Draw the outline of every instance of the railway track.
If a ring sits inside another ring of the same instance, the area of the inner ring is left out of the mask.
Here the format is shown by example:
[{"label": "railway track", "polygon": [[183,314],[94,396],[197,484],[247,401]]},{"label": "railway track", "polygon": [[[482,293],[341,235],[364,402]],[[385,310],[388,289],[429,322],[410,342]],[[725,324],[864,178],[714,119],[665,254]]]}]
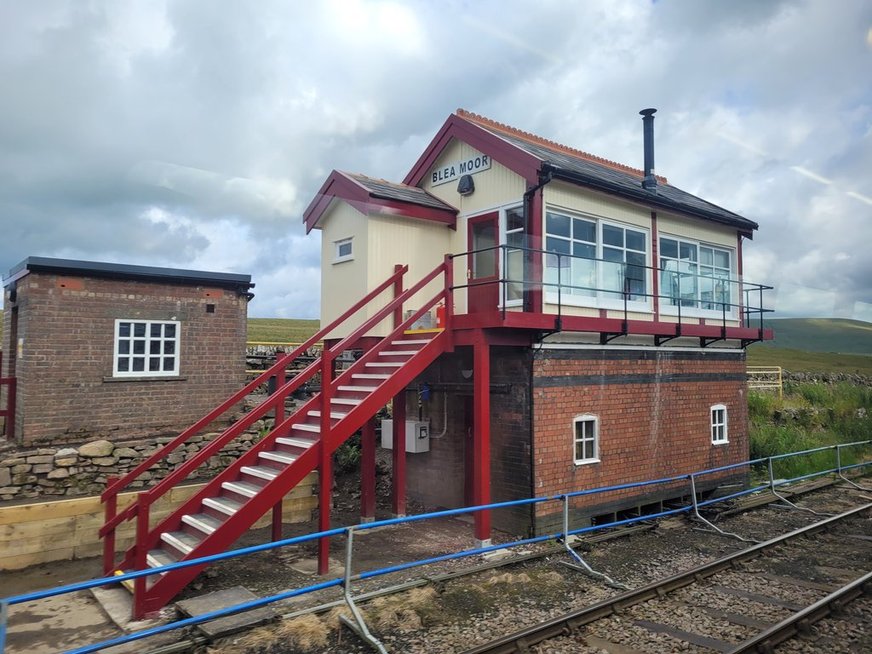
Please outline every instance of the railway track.
[{"label": "railway track", "polygon": [[835,612],[860,595],[872,592],[872,525],[869,503],[734,553],[714,561],[562,615],[466,651],[465,654],[507,654],[517,652],[611,652],[623,654],[676,651],[697,652],[772,652],[779,643],[811,630],[811,625]]}]

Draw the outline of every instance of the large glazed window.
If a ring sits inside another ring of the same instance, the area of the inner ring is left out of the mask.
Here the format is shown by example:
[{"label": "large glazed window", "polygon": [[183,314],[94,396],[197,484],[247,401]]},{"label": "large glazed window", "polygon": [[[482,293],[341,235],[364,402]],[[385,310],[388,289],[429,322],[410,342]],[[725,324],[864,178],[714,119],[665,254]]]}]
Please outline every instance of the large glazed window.
[{"label": "large glazed window", "polygon": [[732,250],[678,238],[663,236],[660,240],[661,295],[661,306],[677,306],[695,308],[707,311],[730,312],[735,308],[731,306],[738,291],[731,288],[736,283],[733,278],[733,261]]},{"label": "large glazed window", "polygon": [[647,303],[648,284],[647,263],[648,236],[646,231],[594,218],[577,216],[557,211],[547,211],[545,225],[545,280],[550,302],[559,291],[563,299],[583,305],[607,305],[623,302],[625,292],[629,302]]},{"label": "large glazed window", "polygon": [[173,321],[116,320],[113,377],[126,377],[173,376],[179,375],[179,358],[180,322]]}]

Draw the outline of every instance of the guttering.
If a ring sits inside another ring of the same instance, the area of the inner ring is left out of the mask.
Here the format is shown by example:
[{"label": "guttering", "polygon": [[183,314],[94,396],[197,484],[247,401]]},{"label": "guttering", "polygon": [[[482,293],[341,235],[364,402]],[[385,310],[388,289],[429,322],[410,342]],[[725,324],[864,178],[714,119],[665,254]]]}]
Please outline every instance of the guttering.
[{"label": "guttering", "polygon": [[673,201],[661,194],[653,194],[639,187],[638,191],[632,191],[627,188],[606,182],[598,178],[574,171],[565,170],[546,162],[542,167],[543,171],[548,169],[551,178],[589,187],[611,194],[634,200],[638,200],[650,206],[670,210],[680,214],[693,216],[737,228],[749,239],[753,237],[753,230],[758,229],[758,223],[737,216],[738,220],[732,220],[716,214],[697,210],[680,203]]}]

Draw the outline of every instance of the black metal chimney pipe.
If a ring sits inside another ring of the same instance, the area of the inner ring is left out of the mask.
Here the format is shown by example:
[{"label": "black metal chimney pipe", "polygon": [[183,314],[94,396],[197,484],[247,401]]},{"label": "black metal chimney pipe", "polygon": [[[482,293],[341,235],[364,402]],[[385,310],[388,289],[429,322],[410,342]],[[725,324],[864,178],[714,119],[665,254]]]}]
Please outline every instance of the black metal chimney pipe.
[{"label": "black metal chimney pipe", "polygon": [[647,108],[639,112],[643,117],[644,161],[644,177],[642,183],[644,189],[656,192],[657,182],[654,170],[654,132],[653,127],[655,108]]}]

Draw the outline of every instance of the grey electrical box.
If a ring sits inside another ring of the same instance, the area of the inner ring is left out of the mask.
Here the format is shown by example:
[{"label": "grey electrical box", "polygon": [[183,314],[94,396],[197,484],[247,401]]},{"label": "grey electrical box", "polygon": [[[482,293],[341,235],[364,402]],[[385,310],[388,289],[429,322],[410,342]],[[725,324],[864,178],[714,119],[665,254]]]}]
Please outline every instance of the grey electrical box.
[{"label": "grey electrical box", "polygon": [[[429,421],[418,421],[406,420],[405,447],[406,453],[420,453],[429,451]],[[393,419],[387,419],[381,421],[381,447],[388,449],[392,449],[393,445]]]}]

